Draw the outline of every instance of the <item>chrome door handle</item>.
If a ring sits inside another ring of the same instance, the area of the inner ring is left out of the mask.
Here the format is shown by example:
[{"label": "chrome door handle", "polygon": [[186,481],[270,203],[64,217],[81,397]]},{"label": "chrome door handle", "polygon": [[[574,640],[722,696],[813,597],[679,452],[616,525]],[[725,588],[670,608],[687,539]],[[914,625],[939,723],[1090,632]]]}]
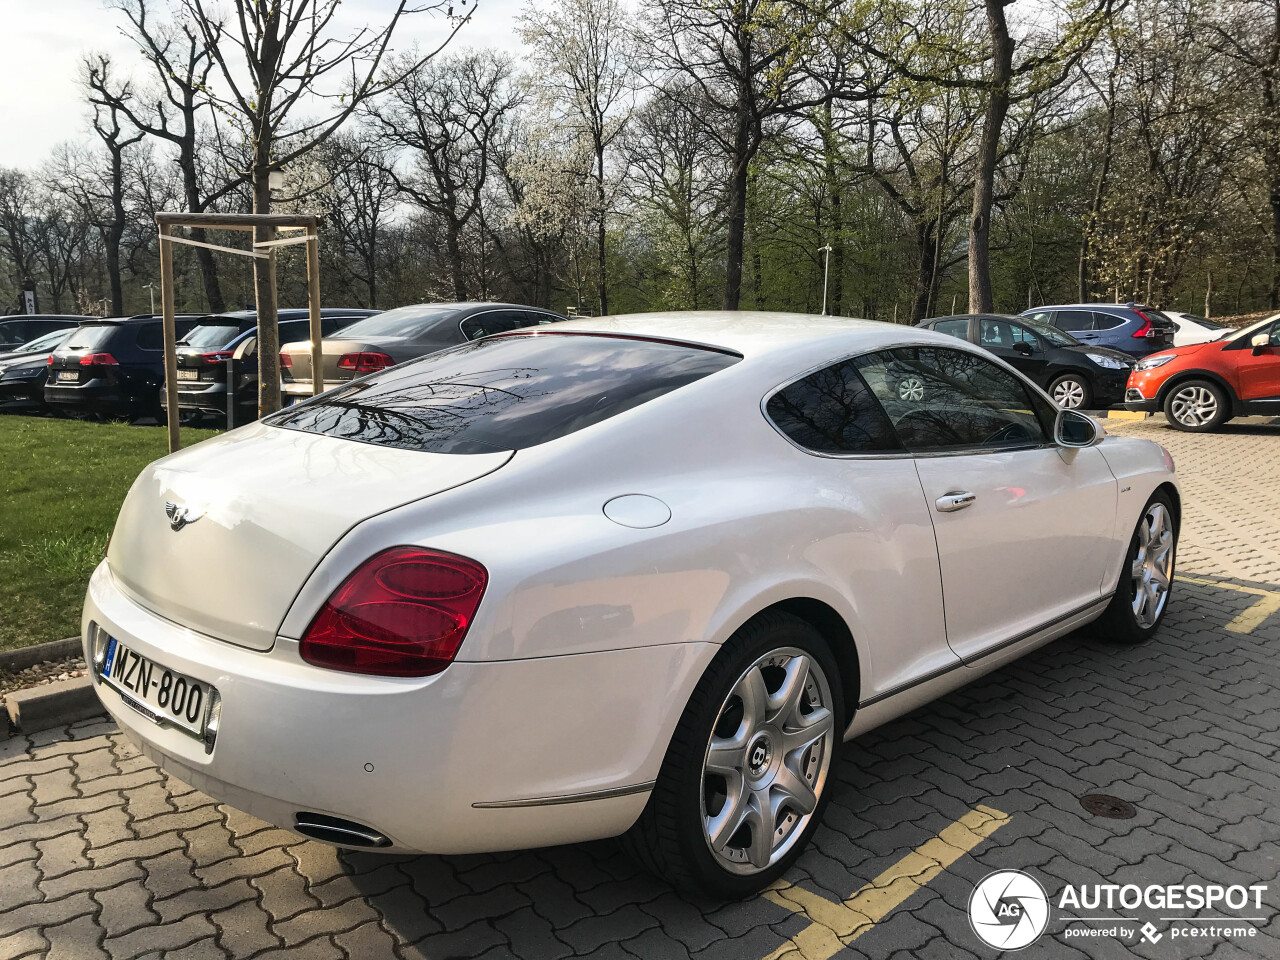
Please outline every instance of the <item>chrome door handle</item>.
[{"label": "chrome door handle", "polygon": [[969,506],[976,501],[976,495],[971,492],[952,492],[938,498],[935,502],[936,509],[940,512],[954,512]]}]

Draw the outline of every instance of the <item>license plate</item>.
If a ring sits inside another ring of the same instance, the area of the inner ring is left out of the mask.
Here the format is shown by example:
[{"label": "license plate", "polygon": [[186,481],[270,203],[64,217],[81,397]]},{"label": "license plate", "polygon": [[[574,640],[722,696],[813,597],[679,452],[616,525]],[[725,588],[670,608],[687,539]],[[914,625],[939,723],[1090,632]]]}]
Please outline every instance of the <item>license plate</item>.
[{"label": "license plate", "polygon": [[126,647],[115,638],[110,638],[102,669],[102,680],[118,692],[131,708],[159,724],[175,726],[197,737],[202,737],[209,706],[211,688],[206,684],[166,668]]},{"label": "license plate", "polygon": [[79,381],[79,371],[71,370],[64,370],[58,372],[56,380],[60,382],[71,381]]},{"label": "license plate", "polygon": [[177,369],[177,380],[197,380],[199,376],[199,371],[194,369]]}]

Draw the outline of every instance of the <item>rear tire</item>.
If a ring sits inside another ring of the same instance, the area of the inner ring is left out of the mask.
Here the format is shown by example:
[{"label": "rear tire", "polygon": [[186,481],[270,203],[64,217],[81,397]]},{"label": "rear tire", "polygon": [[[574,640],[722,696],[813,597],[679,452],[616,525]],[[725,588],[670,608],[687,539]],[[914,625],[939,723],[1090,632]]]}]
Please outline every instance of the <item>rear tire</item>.
[{"label": "rear tire", "polygon": [[619,842],[646,869],[683,890],[724,899],[739,899],[760,891],[780,876],[800,855],[819,823],[831,795],[830,770],[843,733],[844,707],[838,666],[825,640],[810,624],[778,610],[755,617],[726,642],[699,681],[674,732],[653,791],[638,821]]},{"label": "rear tire", "polygon": [[1051,383],[1048,390],[1051,397],[1058,406],[1063,409],[1088,409],[1092,401],[1092,389],[1087,379],[1082,375],[1075,373],[1068,373],[1055,378]]},{"label": "rear tire", "polygon": [[1217,429],[1231,416],[1229,399],[1224,390],[1216,384],[1207,380],[1189,380],[1177,384],[1166,396],[1163,406],[1167,421],[1177,429],[1189,432],[1209,432]]},{"label": "rear tire", "polygon": [[1157,491],[1146,504],[1132,535],[1116,590],[1106,610],[1096,623],[1105,640],[1122,645],[1132,645],[1144,642],[1154,635],[1167,611],[1174,580],[1178,529],[1178,519],[1169,494]]}]

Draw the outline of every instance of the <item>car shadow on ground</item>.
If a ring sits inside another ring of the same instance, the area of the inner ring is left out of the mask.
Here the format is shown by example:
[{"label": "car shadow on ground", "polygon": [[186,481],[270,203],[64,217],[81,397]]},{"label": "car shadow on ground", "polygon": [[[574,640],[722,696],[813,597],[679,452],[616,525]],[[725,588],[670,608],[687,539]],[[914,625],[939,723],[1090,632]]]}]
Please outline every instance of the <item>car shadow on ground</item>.
[{"label": "car shadow on ground", "polygon": [[[1278,853],[1276,822],[1244,828],[1245,820],[1275,809],[1276,771],[1262,774],[1280,743],[1273,648],[1280,635],[1280,612],[1244,633],[1226,629],[1260,598],[1232,582],[1180,581],[1162,631],[1148,644],[1125,648],[1086,628],[845,745],[833,768],[833,799],[813,842],[786,879],[838,904],[939,831],[981,804],[1011,816],[985,843],[857,940],[868,957],[921,949],[940,935],[953,946],[967,925],[964,906],[976,880],[996,868],[1038,869],[1045,882],[1110,882],[1130,874],[1150,882],[1182,882],[1188,872],[1238,874],[1249,857]],[[392,857],[350,852],[338,854],[354,888],[382,915],[383,924],[414,956],[518,956],[527,960],[595,952],[623,941],[638,956],[763,957],[798,932],[808,921],[763,896],[728,904],[691,900],[635,866],[612,840],[543,850],[461,857]],[[1116,796],[1137,808],[1133,819],[1101,820],[1082,809],[1080,796],[1101,793]]]}]

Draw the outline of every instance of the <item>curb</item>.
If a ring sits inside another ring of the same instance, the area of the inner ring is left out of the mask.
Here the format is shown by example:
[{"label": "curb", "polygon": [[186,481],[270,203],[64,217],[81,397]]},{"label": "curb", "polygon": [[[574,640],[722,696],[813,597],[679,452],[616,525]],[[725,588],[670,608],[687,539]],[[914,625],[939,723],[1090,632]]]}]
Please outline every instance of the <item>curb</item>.
[{"label": "curb", "polygon": [[10,727],[21,733],[27,734],[63,725],[103,714],[105,711],[96,693],[92,677],[86,676],[51,683],[6,694],[5,699]]},{"label": "curb", "polygon": [[17,672],[39,663],[67,659],[73,656],[82,656],[83,648],[80,638],[74,637],[63,640],[49,642],[7,651],[0,651],[0,671]]}]

